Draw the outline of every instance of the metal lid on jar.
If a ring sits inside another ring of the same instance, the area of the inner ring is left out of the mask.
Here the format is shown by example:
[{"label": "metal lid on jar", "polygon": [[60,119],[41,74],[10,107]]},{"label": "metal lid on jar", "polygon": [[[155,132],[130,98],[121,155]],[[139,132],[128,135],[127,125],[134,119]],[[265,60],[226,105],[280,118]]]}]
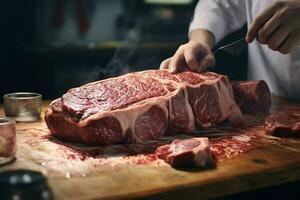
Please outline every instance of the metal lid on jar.
[{"label": "metal lid on jar", "polygon": [[15,124],[15,120],[11,118],[7,117],[0,117],[0,126],[8,125],[11,124]]},{"label": "metal lid on jar", "polygon": [[4,106],[5,116],[13,118],[17,121],[22,122],[33,122],[39,120],[40,118],[42,103],[42,95],[37,93],[27,92],[16,92],[18,93],[13,93],[5,94],[3,97],[4,102]]}]

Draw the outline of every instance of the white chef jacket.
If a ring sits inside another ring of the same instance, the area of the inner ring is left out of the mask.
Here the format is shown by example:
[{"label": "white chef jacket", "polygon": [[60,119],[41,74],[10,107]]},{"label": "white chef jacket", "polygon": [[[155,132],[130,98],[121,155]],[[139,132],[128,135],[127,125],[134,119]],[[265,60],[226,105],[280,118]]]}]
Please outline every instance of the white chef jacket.
[{"label": "white chef jacket", "polygon": [[[267,45],[262,45],[256,40],[248,45],[248,80],[265,80],[268,84],[272,93],[292,99],[300,101],[300,46],[293,50],[290,54],[284,55],[278,52],[269,49]],[[258,14],[259,14],[275,0],[200,0],[195,8],[194,17],[189,28],[189,32],[199,28],[208,30],[213,34],[217,43],[228,34],[231,33],[240,28],[247,22],[249,28],[249,26]]]}]

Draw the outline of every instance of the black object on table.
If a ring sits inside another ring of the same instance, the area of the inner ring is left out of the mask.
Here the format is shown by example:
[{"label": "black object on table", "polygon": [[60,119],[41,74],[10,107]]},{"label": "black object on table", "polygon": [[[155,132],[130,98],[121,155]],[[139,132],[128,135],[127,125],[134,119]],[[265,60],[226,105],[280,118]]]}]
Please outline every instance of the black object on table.
[{"label": "black object on table", "polygon": [[36,171],[26,170],[12,170],[8,171],[0,172],[0,195],[1,199],[6,199],[10,200],[11,199],[26,200],[30,199],[41,200],[50,200],[54,199],[53,194],[51,189],[48,185],[45,176],[41,173]]}]

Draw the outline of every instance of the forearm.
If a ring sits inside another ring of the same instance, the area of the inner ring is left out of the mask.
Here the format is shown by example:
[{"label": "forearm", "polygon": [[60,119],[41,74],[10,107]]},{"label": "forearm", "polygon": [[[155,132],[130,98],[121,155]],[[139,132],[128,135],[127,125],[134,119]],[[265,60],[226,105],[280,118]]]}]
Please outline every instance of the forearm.
[{"label": "forearm", "polygon": [[212,33],[214,38],[214,43],[218,43],[228,34],[233,32],[243,26],[246,21],[246,7],[245,0],[200,0],[197,5],[194,12],[194,16],[189,27],[189,36],[195,30],[201,29],[206,30]]},{"label": "forearm", "polygon": [[190,34],[190,41],[192,41],[200,43],[200,44],[205,46],[209,49],[211,49],[213,48],[215,44],[215,40],[214,36],[210,31],[203,29],[194,29]]}]

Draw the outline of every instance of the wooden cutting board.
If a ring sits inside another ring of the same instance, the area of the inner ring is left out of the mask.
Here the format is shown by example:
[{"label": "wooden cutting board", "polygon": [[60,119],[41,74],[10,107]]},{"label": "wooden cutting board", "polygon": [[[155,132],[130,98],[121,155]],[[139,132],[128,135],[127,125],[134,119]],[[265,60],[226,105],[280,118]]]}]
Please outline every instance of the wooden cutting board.
[{"label": "wooden cutting board", "polygon": [[[56,199],[117,199],[142,198],[177,199],[204,199],[222,196],[280,184],[300,180],[300,139],[285,139],[284,143],[287,147],[286,149],[281,145],[268,145],[262,148],[251,151],[236,158],[218,163],[216,168],[204,170],[196,169],[186,169],[178,170],[166,165],[126,165],[112,169],[101,169],[85,176],[76,176],[72,177],[58,172],[54,172],[42,163],[38,163],[30,156],[31,152],[29,148],[26,154],[17,154],[17,161],[12,164],[0,168],[0,171],[23,168],[38,170],[42,172],[48,177],[48,181],[54,193]],[[37,135],[32,135],[28,128],[33,127],[38,130],[45,126],[44,121],[29,124],[23,123],[17,123],[18,135],[17,139],[21,141],[25,137],[34,139]],[[273,107],[291,105],[291,103],[274,98],[273,103]],[[23,151],[23,146],[18,146],[20,152]],[[0,115],[3,115],[3,110],[1,105]],[[44,107],[49,103],[45,102]],[[42,152],[44,149],[38,149]]]}]

